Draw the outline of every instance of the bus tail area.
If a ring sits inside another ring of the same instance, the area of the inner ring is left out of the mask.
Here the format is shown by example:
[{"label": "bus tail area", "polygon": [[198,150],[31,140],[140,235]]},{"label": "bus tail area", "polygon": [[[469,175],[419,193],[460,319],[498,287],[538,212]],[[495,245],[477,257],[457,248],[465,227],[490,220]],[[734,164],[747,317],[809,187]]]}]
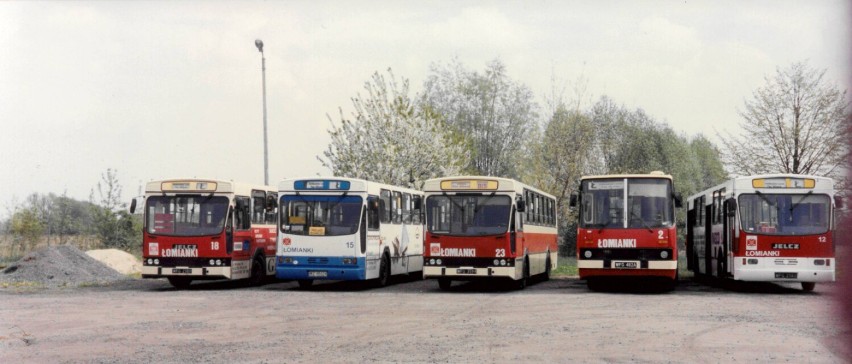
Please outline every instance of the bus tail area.
[{"label": "bus tail area", "polygon": [[577,251],[579,276],[593,289],[601,288],[605,282],[617,282],[636,278],[661,280],[667,289],[673,289],[678,280],[677,267],[677,237],[674,208],[680,206],[680,199],[675,195],[671,176],[658,171],[649,174],[590,176],[583,176],[580,181],[579,192],[571,196],[570,205],[578,209]]},{"label": "bus tail area", "polygon": [[403,274],[421,274],[423,265],[423,253],[422,194],[415,190],[356,179],[336,178],[303,178],[283,180],[279,186],[281,215],[280,219],[276,269],[276,277],[280,279],[297,280],[301,289],[311,287],[316,280],[335,280],[358,281],[371,280],[378,286],[386,286],[392,276]]},{"label": "bus tail area", "polygon": [[774,174],[737,177],[689,197],[687,217],[687,267],[698,277],[712,277],[744,281],[789,282],[800,283],[804,291],[812,291],[816,283],[834,281],[836,263],[834,248],[835,208],[842,206],[842,200],[835,193],[832,180],[828,178],[802,175]]},{"label": "bus tail area", "polygon": [[[277,193],[271,188],[227,181],[192,179],[176,179],[147,182],[144,203],[144,223],[142,249],[142,278],[166,278],[175,288],[186,288],[195,280],[225,280],[248,279],[251,284],[259,284],[266,278],[274,274],[274,264],[276,231],[274,223],[277,215]],[[132,201],[130,211],[135,212],[136,200]]]},{"label": "bus tail area", "polygon": [[501,278],[512,281],[519,289],[525,287],[529,278],[536,275],[549,280],[550,273],[557,265],[557,246],[555,198],[541,191],[513,180],[491,177],[464,176],[430,179],[423,184],[426,201],[426,249],[424,253],[424,278],[436,279],[441,289],[449,289],[454,281],[491,280]]}]

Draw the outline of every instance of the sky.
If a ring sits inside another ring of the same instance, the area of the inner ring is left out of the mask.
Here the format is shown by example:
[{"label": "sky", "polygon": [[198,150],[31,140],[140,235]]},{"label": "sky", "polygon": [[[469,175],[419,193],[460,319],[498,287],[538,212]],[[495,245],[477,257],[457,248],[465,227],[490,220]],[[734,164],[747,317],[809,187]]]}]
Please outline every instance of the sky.
[{"label": "sky", "polygon": [[804,60],[813,68],[825,70],[826,81],[845,90],[851,78],[849,1],[422,1],[355,1],[208,2],[99,1],[95,2],[0,2],[0,167],[0,218],[32,193],[53,193],[86,200],[108,168],[116,171],[126,202],[136,196],[148,180],[182,177],[199,177],[263,183],[263,97],[261,56],[253,42],[261,38],[265,45],[269,168],[270,185],[286,177],[331,174],[317,159],[329,145],[328,129],[344,115],[351,115],[353,102],[373,73],[392,69],[395,76],[411,81],[411,96],[419,92],[432,66],[458,59],[468,70],[481,71],[493,59],[503,62],[511,79],[533,90],[542,111],[550,91],[585,83],[584,103],[588,104],[604,95],[632,110],[638,108],[686,136],[703,134],[718,143],[720,132],[738,133],[744,103],[778,69]]}]

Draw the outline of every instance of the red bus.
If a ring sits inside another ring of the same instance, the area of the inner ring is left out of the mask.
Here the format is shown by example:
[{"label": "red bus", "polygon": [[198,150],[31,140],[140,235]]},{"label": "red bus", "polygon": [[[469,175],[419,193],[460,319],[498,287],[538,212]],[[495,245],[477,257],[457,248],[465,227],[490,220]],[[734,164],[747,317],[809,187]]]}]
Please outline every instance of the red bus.
[{"label": "red bus", "polygon": [[677,282],[678,252],[674,208],[680,206],[680,199],[675,196],[672,177],[656,170],[648,174],[628,174],[593,176],[585,176],[580,179],[579,193],[572,195],[570,205],[578,208],[577,252],[579,277],[585,280],[591,289],[598,289],[605,278],[632,277],[660,277],[672,289]]},{"label": "red bus", "polygon": [[[275,274],[277,203],[277,190],[272,187],[251,185],[227,181],[188,178],[147,182],[144,200],[143,259],[142,278],[166,278],[175,288],[187,288],[193,280],[248,279],[251,284],[259,284],[266,278]],[[131,213],[135,210],[137,200],[132,200]]]},{"label": "red bus", "polygon": [[813,290],[817,282],[830,282],[835,280],[835,266],[834,232],[836,224],[834,213],[836,207],[841,207],[843,201],[835,193],[832,180],[824,177],[786,174],[773,174],[737,177],[689,197],[687,211],[687,267],[698,277],[708,276],[745,281],[798,282],[806,292]]},{"label": "red bus", "polygon": [[558,264],[556,201],[554,197],[540,190],[511,179],[475,176],[461,176],[431,179],[426,181],[423,188],[426,201],[426,226],[423,276],[428,279],[437,279],[441,290],[449,289],[453,281],[468,281],[482,279],[507,278],[515,283],[518,288],[524,288],[532,275],[540,275],[544,279],[549,279],[550,273]]}]

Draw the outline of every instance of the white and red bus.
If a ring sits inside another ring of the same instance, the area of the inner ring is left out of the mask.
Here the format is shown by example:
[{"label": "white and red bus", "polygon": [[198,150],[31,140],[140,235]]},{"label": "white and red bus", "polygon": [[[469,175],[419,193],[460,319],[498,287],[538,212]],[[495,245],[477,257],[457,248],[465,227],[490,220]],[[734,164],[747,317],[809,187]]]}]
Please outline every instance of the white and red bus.
[{"label": "white and red bus", "polygon": [[423,195],[420,191],[357,179],[337,177],[310,177],[283,180],[279,185],[281,219],[277,255],[276,277],[281,279],[296,280],[301,288],[308,288],[317,280],[372,280],[378,286],[385,286],[392,275],[407,274],[420,275],[423,265],[423,228],[421,207]]},{"label": "white and red bus", "polygon": [[836,225],[834,211],[842,202],[835,192],[831,178],[802,175],[770,174],[734,178],[689,197],[687,211],[687,267],[698,276],[709,276],[745,281],[800,282],[804,291],[812,291],[817,282],[830,282],[835,280],[834,230]]},{"label": "white and red bus", "polygon": [[[208,179],[185,178],[153,181],[146,184],[144,203],[143,259],[142,278],[166,278],[175,288],[187,288],[193,280],[250,279],[250,283],[257,284],[274,273],[277,209],[277,191],[271,187]],[[131,212],[135,211],[136,201],[131,203]]]},{"label": "white and red bus", "polygon": [[511,279],[521,288],[525,287],[528,278],[534,275],[541,275],[545,280],[549,278],[551,270],[558,264],[556,199],[545,192],[511,179],[476,176],[460,176],[431,179],[426,181],[423,188],[426,198],[426,223],[427,227],[424,256],[424,278],[437,279],[441,289],[449,289],[453,280],[464,281],[501,277]]},{"label": "white and red bus", "polygon": [[671,176],[655,170],[649,174],[627,174],[592,176],[585,176],[580,179],[579,193],[571,196],[571,206],[578,207],[577,253],[579,277],[587,281],[590,288],[597,289],[605,278],[632,277],[659,277],[672,288],[677,283],[678,251],[674,208],[680,206],[680,199],[676,197]]}]

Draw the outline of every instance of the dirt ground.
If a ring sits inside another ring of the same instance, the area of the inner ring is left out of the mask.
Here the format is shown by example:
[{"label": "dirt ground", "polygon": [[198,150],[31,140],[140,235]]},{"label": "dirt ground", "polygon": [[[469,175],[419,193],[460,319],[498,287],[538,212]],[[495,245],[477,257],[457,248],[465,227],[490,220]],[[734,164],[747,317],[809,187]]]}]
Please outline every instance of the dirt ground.
[{"label": "dirt ground", "polygon": [[522,291],[496,289],[484,284],[457,284],[448,292],[438,290],[436,281],[402,281],[378,290],[344,283],[321,284],[309,291],[300,291],[292,281],[249,288],[230,283],[201,283],[181,292],[173,289],[164,280],[132,280],[105,287],[28,291],[0,290],[0,363],[41,362],[508,362],[742,362],[843,363],[852,361],[849,326],[834,317],[835,284],[817,285],[815,292],[803,293],[798,287],[769,284],[701,284],[684,280],[674,292],[656,293],[623,287],[609,292],[589,292],[584,282],[571,277],[533,284]]}]

